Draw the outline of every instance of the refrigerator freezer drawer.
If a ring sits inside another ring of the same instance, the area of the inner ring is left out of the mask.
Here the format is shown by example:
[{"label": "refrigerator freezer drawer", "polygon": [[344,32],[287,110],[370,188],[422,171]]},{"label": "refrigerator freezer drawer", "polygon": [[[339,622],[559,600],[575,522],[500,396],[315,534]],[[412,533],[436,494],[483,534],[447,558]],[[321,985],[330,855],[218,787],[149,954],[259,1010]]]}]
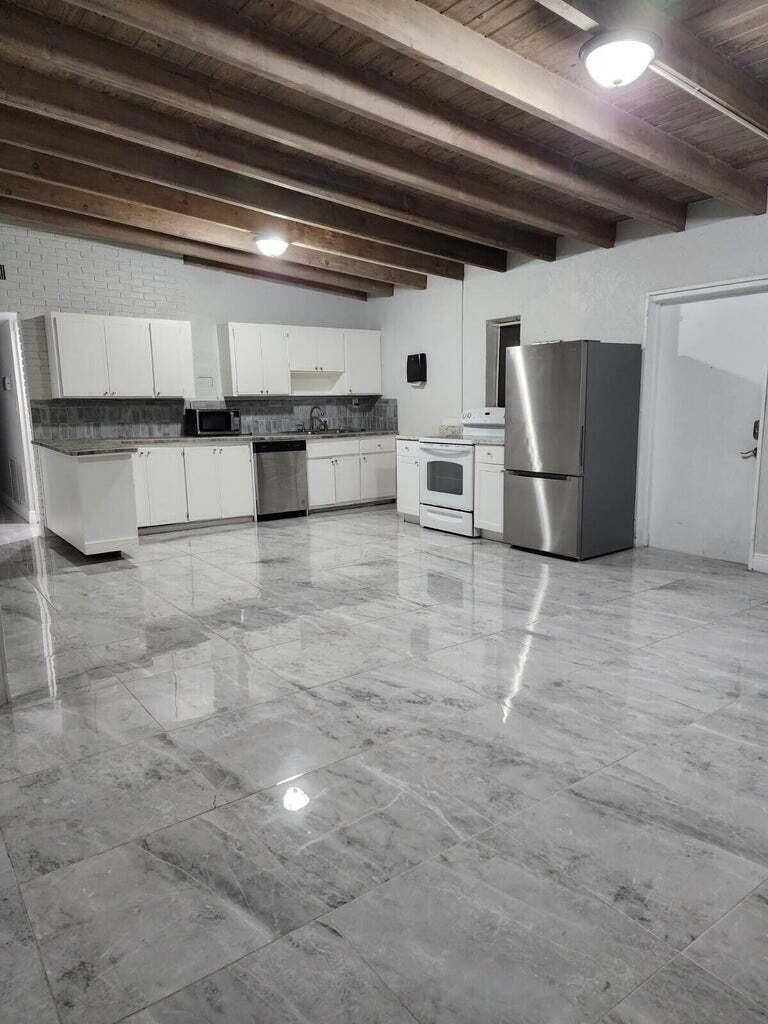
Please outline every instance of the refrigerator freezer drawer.
[{"label": "refrigerator freezer drawer", "polygon": [[579,477],[548,477],[520,475],[508,470],[505,473],[504,513],[504,541],[512,545],[571,558],[580,558],[580,528],[583,480]]},{"label": "refrigerator freezer drawer", "polygon": [[476,536],[473,513],[460,510],[448,509],[422,504],[420,506],[420,515],[419,520],[422,527],[430,528],[457,534],[468,537]]}]

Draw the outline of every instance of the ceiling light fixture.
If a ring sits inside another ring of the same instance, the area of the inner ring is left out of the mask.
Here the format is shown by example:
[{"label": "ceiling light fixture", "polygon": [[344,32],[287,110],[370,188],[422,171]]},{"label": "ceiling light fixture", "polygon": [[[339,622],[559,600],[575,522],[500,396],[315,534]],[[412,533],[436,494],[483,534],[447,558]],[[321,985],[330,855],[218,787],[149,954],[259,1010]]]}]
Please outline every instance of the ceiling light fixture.
[{"label": "ceiling light fixture", "polygon": [[256,245],[260,253],[265,256],[272,257],[281,257],[288,247],[289,243],[283,239],[276,236],[270,236],[268,237],[260,238],[256,240]]},{"label": "ceiling light fixture", "polygon": [[605,88],[618,88],[629,84],[639,78],[661,50],[661,41],[655,34],[641,31],[615,31],[598,34],[582,46],[579,55],[593,81]]}]

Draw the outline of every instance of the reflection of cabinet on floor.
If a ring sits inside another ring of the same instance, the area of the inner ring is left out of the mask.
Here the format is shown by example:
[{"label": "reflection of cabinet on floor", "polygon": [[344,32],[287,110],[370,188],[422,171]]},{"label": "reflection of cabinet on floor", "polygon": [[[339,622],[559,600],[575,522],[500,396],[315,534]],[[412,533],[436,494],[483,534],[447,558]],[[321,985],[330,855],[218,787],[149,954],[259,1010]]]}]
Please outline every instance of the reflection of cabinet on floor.
[{"label": "reflection of cabinet on floor", "polygon": [[164,525],[189,521],[200,521],[254,516],[254,495],[250,444],[230,445],[158,445],[141,448],[133,457],[137,521],[139,527]]},{"label": "reflection of cabinet on floor", "polygon": [[311,440],[307,444],[307,469],[309,504],[310,509],[392,499],[395,495],[395,464],[394,437],[381,435],[373,437]]}]

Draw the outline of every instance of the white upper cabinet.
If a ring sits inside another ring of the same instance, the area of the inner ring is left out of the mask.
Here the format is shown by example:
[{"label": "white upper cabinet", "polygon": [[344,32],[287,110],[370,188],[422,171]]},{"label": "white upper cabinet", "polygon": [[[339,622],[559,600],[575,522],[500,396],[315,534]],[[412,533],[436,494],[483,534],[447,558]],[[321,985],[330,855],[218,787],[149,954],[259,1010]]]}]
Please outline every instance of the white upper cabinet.
[{"label": "white upper cabinet", "polygon": [[290,391],[286,328],[279,325],[268,325],[229,323],[219,327],[219,344],[223,391],[225,395],[288,395]]},{"label": "white upper cabinet", "polygon": [[344,331],[345,358],[346,368],[343,393],[356,395],[363,394],[381,394],[381,336],[379,331],[366,330]]},{"label": "white upper cabinet", "polygon": [[155,397],[175,397],[194,398],[195,393],[192,348],[191,325],[189,321],[159,320],[150,320],[151,343],[154,374]]},{"label": "white upper cabinet", "polygon": [[95,316],[53,313],[46,318],[51,381],[53,397],[101,397],[109,395],[110,388],[108,372],[104,325],[104,318]]},{"label": "white upper cabinet", "polygon": [[288,327],[288,348],[289,368],[292,373],[311,373],[342,374],[345,369],[345,351],[343,331],[335,328],[305,327]]},{"label": "white upper cabinet", "polygon": [[45,317],[53,397],[154,397],[158,395],[192,397],[194,393],[190,326],[188,322],[160,321],[141,318],[63,313],[55,312]]},{"label": "white upper cabinet", "polygon": [[149,320],[124,317],[104,317],[104,326],[110,389],[110,396],[139,397],[154,396],[154,385]]},{"label": "white upper cabinet", "polygon": [[288,363],[287,332],[284,327],[273,325],[263,325],[260,329],[260,340],[264,387],[265,393],[271,395],[290,395],[290,376]]}]

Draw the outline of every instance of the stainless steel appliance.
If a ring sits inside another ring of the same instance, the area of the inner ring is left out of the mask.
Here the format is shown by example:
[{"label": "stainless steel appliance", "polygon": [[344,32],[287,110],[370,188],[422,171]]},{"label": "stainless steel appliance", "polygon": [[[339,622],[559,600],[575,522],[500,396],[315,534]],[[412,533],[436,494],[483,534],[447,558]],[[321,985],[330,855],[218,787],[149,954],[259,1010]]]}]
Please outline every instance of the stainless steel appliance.
[{"label": "stainless steel appliance", "polygon": [[184,432],[186,436],[210,436],[233,435],[241,433],[241,418],[239,410],[221,409],[196,409],[185,409],[184,420]]},{"label": "stainless steel appliance", "polygon": [[633,546],[641,360],[641,346],[584,341],[520,346],[507,351],[505,457],[504,540],[512,545],[580,560]]},{"label": "stainless steel appliance", "polygon": [[257,518],[272,517],[281,515],[307,513],[308,499],[306,456],[306,440],[288,440],[258,441],[253,443]]}]

